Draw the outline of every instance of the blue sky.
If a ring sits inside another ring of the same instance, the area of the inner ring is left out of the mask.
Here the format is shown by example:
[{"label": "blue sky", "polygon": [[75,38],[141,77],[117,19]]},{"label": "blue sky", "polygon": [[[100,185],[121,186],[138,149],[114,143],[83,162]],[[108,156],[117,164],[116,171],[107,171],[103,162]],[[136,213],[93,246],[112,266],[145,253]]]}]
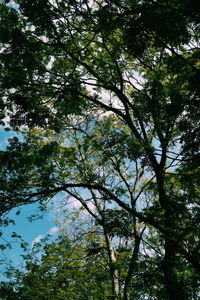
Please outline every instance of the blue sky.
[{"label": "blue sky", "polygon": [[[36,220],[31,222],[26,218],[37,211],[37,204],[21,207],[21,211],[20,215],[16,215],[17,209],[13,209],[9,214],[10,218],[15,220],[16,225],[12,225],[12,224],[5,228],[2,228],[3,235],[2,236],[6,241],[11,242],[12,248],[0,252],[0,259],[5,259],[10,260],[13,265],[17,266],[21,261],[20,255],[24,253],[20,246],[21,242],[20,239],[15,239],[11,237],[12,233],[15,232],[19,235],[21,235],[24,241],[30,243],[30,248],[33,241],[38,239],[48,233],[52,232],[52,228],[54,228],[55,224],[53,221],[53,216],[47,212],[42,219]],[[1,239],[1,243],[3,242]]]},{"label": "blue sky", "polygon": [[[13,209],[7,216],[15,220],[15,225],[10,224],[8,227],[0,228],[3,234],[0,238],[0,244],[4,243],[4,239],[9,242],[11,242],[12,248],[4,250],[0,250],[0,262],[2,258],[10,261],[13,266],[17,266],[23,261],[20,255],[24,254],[24,252],[20,245],[21,242],[19,238],[15,243],[15,239],[11,237],[12,233],[15,232],[19,235],[21,235],[24,241],[30,244],[30,248],[33,241],[38,241],[40,238],[48,233],[54,234],[56,231],[56,226],[54,222],[55,216],[55,212],[50,210],[45,213],[42,219],[39,219],[32,222],[28,221],[28,217],[33,214],[37,214],[38,210],[37,207],[37,204],[27,205],[20,208],[20,214],[16,216],[16,213],[19,209]],[[0,150],[5,150],[8,143],[7,139],[15,135],[17,135],[11,131],[5,132],[1,126],[0,129]],[[4,280],[3,272],[5,265],[0,265],[0,280]]]}]

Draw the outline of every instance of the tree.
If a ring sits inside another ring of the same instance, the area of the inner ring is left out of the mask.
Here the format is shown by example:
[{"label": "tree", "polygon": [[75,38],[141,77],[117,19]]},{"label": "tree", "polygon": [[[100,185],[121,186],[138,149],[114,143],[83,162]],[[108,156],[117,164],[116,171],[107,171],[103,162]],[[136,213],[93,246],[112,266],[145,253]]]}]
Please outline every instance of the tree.
[{"label": "tree", "polygon": [[[198,296],[193,291],[195,272],[200,270],[198,254],[199,194],[198,180],[199,176],[199,88],[198,84],[199,68],[199,2],[190,0],[182,1],[104,1],[51,1],[43,0],[33,1],[17,0],[18,10],[1,3],[1,42],[2,46],[0,83],[2,92],[2,119],[9,114],[11,128],[25,132],[22,140],[13,137],[7,150],[1,153],[1,212],[3,213],[17,206],[38,201],[43,205],[56,194],[62,191],[81,202],[82,206],[96,219],[107,209],[118,206],[132,218],[136,224],[146,225],[147,242],[159,252],[160,246],[164,257],[152,264],[162,266],[159,271],[166,289],[162,299],[192,299]],[[186,280],[192,283],[185,285]]]},{"label": "tree", "polygon": [[[56,242],[50,244],[46,244],[43,251],[44,252],[41,258],[38,257],[38,245],[33,249],[31,254],[27,255],[25,259],[26,263],[26,267],[25,271],[11,270],[9,275],[12,276],[12,283],[10,283],[9,289],[13,288],[14,299],[63,299],[73,297],[73,299],[92,299],[105,299],[106,294],[112,293],[109,289],[109,277],[106,271],[101,267],[101,263],[103,263],[103,258],[93,255],[92,259],[87,253],[87,248],[79,241],[74,241],[74,243],[65,236],[65,237]],[[2,299],[8,299],[3,297],[4,286],[3,285],[0,291]],[[6,292],[4,296],[8,296]],[[43,243],[39,246],[42,247]]]},{"label": "tree", "polygon": [[[113,217],[109,218],[109,225],[105,234],[104,225],[92,224],[88,219],[88,215],[83,214],[82,218],[77,219],[77,215],[83,212],[77,210],[70,215],[64,216],[67,218],[68,226],[64,225],[60,226],[60,233],[57,239],[52,241],[52,237],[48,236],[39,242],[34,244],[31,250],[24,257],[25,266],[23,270],[19,270],[12,267],[7,269],[6,273],[7,277],[11,279],[10,283],[1,282],[0,295],[3,300],[11,295],[16,299],[63,299],[67,298],[80,299],[113,299],[117,296],[123,295],[124,285],[129,275],[129,263],[133,261],[132,255],[132,248],[134,241],[132,234],[132,228],[123,227],[123,222],[128,219],[121,212],[121,219],[117,228],[111,225],[119,218],[116,213]],[[108,213],[112,215],[113,211]]]}]

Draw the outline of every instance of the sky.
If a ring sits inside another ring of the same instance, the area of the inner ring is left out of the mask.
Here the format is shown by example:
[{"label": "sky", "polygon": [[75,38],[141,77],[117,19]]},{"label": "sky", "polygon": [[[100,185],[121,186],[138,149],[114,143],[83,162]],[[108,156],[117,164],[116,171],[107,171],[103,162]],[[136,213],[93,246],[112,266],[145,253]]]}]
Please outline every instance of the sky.
[{"label": "sky", "polygon": [[[7,215],[7,217],[14,220],[15,224],[11,224],[5,227],[0,227],[0,244],[6,244],[6,242],[11,243],[11,249],[0,250],[0,281],[8,280],[4,275],[5,268],[9,265],[17,268],[21,268],[23,261],[22,255],[26,254],[21,246],[22,241],[29,244],[28,249],[31,249],[34,243],[38,242],[44,237],[48,234],[50,234],[54,237],[58,231],[60,226],[62,226],[63,218],[63,211],[66,207],[60,206],[60,202],[63,198],[64,194],[59,192],[54,198],[48,206],[48,210],[44,212],[45,213],[39,211],[37,203],[21,206],[21,207],[12,209]],[[18,136],[19,140],[23,137],[19,135],[12,131],[5,131],[1,125],[0,127],[0,151],[5,150],[8,143],[8,139],[14,136]],[[80,204],[77,200],[69,198],[69,201],[67,206],[67,211],[70,213],[79,208],[80,208]],[[29,217],[32,215],[38,215],[42,216],[43,214],[43,218],[38,218],[30,223]],[[13,232],[22,237],[23,238],[13,238],[12,236]],[[20,214],[17,212],[20,211]]]},{"label": "sky", "polygon": [[[0,261],[6,259],[6,263],[10,261],[12,265],[16,267],[22,263],[22,258],[23,257],[19,256],[24,254],[24,252],[20,245],[21,243],[21,239],[15,239],[11,237],[12,233],[16,231],[16,234],[21,235],[24,241],[25,242],[29,243],[30,247],[31,247],[33,243],[39,241],[43,237],[48,234],[54,234],[58,231],[55,223],[56,215],[55,211],[51,210],[47,211],[42,218],[35,220],[31,222],[28,219],[29,216],[38,212],[37,204],[33,204],[20,207],[20,214],[15,214],[19,209],[13,209],[7,216],[15,220],[15,225],[10,224],[8,227],[0,228],[0,232],[2,232],[2,236],[0,236],[0,244],[5,244],[5,241],[10,242],[13,248],[4,250],[0,250]],[[12,131],[5,132],[1,126],[0,129],[0,150],[5,150],[8,143],[7,139],[15,135]],[[0,280],[4,280],[6,279],[3,274],[5,268],[5,264],[0,264]]]}]

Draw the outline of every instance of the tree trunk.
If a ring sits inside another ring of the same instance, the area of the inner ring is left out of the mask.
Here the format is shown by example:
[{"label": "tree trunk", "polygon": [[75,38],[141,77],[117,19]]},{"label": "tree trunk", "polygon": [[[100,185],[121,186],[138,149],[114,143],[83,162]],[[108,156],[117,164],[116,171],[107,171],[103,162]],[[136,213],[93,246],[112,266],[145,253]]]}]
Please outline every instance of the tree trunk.
[{"label": "tree trunk", "polygon": [[115,300],[117,300],[119,297],[119,273],[117,268],[116,267],[116,256],[114,250],[112,246],[112,241],[110,237],[105,233],[105,238],[108,252],[110,264],[110,268],[112,284],[112,289],[113,295],[112,299]]},{"label": "tree trunk", "polygon": [[163,260],[162,269],[163,267],[164,278],[166,289],[168,294],[168,298],[171,300],[190,300],[189,297],[186,292],[185,286],[179,282],[177,274],[177,272],[175,269],[177,262],[176,250],[174,248],[173,244],[169,239],[165,238],[165,255]]},{"label": "tree trunk", "polygon": [[131,281],[132,276],[134,271],[136,267],[136,263],[138,258],[139,249],[141,237],[137,235],[135,237],[135,244],[133,252],[129,266],[128,272],[126,278],[124,286],[123,296],[124,300],[129,300],[128,288]]},{"label": "tree trunk", "polygon": [[[162,268],[164,276],[164,282],[168,296],[168,300],[190,300],[187,295],[185,286],[179,282],[178,274],[176,268],[180,264],[178,256],[178,252],[174,245],[173,241],[168,237],[165,236],[164,241],[164,247],[165,253],[162,265]],[[161,207],[165,211],[164,220],[165,228],[171,228],[172,235],[176,227],[176,217],[174,214],[173,203],[171,203],[169,197],[167,196],[164,184],[164,177],[161,173],[157,174],[157,183],[159,195],[159,200]]]}]

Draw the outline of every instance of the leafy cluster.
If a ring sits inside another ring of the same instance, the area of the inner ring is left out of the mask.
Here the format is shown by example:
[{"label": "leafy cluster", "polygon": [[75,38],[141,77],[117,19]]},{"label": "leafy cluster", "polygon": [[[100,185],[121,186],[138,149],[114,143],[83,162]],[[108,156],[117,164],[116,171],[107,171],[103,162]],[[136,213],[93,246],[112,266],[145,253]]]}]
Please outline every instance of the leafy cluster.
[{"label": "leafy cluster", "polygon": [[[198,0],[156,0],[152,1],[120,0],[107,1],[103,0],[52,0],[17,0],[0,4],[1,19],[0,24],[0,90],[1,125],[21,133],[21,138],[12,137],[6,150],[0,152],[1,165],[0,178],[0,208],[3,225],[4,214],[15,207],[39,201],[44,210],[47,201],[63,191],[62,206],[70,205],[71,200],[78,202],[80,209],[77,218],[83,213],[89,214],[95,225],[101,227],[104,244],[95,241],[88,251],[80,247],[80,252],[100,255],[103,260],[106,252],[108,276],[100,288],[95,280],[87,293],[94,299],[108,289],[110,294],[105,294],[105,299],[131,299],[196,300],[199,295],[197,275],[200,269],[199,260],[199,100],[199,81],[200,66],[199,61],[200,5]],[[57,286],[64,284],[68,293],[68,278],[76,275],[66,268],[65,278],[60,279],[60,268],[52,262],[53,253],[62,248],[62,243],[70,244],[65,239],[49,246],[42,263],[30,265],[45,279],[41,283],[41,299],[55,288],[58,296],[64,299],[65,294],[60,295]],[[99,274],[91,261],[86,265],[78,255],[77,260],[82,267],[80,278],[87,278],[88,283]],[[79,293],[80,286],[76,276],[72,294],[76,289],[78,299],[87,299],[83,291]],[[8,294],[12,292],[8,284],[3,284]],[[33,272],[23,275],[29,280]],[[47,277],[52,286],[47,285]],[[39,277],[35,275],[36,285]],[[120,240],[122,245],[116,246]]]}]

